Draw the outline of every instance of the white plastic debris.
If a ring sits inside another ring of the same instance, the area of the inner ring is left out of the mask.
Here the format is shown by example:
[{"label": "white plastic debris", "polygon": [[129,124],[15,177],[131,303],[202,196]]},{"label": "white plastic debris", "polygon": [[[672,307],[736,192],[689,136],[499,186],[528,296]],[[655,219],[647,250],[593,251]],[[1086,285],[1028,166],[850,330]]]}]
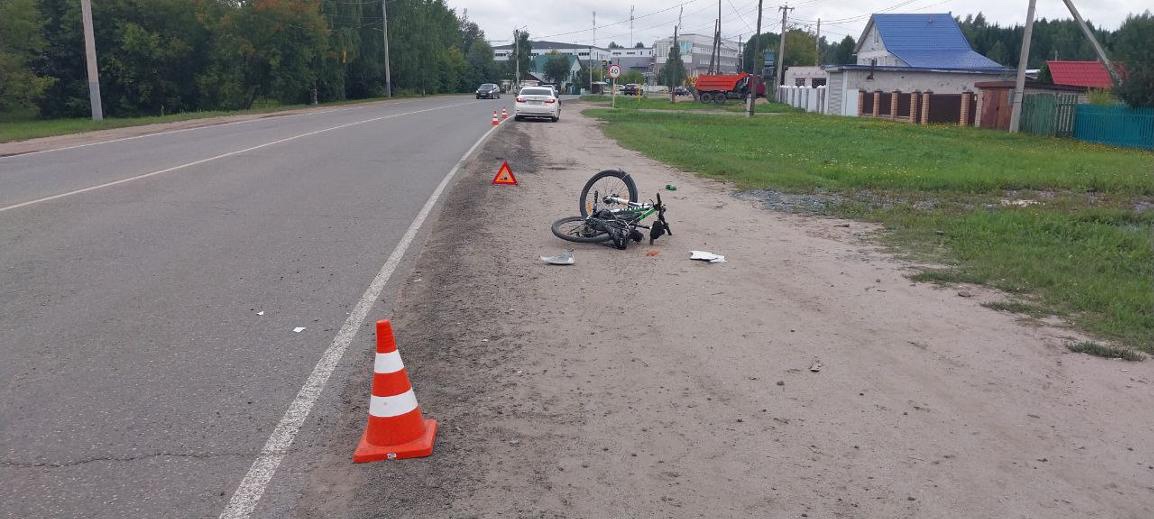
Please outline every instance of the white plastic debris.
[{"label": "white plastic debris", "polygon": [[704,261],[712,263],[721,263],[726,262],[725,256],[705,251],[690,251],[691,255],[690,259],[695,260]]},{"label": "white plastic debris", "polygon": [[306,329],[306,327],[295,327],[293,330],[294,333],[300,333]]},{"label": "white plastic debris", "polygon": [[560,255],[549,257],[541,256],[540,259],[547,264],[558,265],[571,265],[575,263],[572,250],[564,250]]},{"label": "white plastic debris", "polygon": [[257,313],[258,316],[262,316],[266,313],[263,310],[258,312]]}]

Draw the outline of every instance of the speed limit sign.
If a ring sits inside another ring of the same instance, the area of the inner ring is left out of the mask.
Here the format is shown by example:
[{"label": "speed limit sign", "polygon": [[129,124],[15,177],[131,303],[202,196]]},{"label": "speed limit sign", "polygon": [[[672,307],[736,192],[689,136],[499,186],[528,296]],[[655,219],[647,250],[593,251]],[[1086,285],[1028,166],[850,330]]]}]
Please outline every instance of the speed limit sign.
[{"label": "speed limit sign", "polygon": [[608,73],[609,71],[609,76],[613,79],[617,79],[621,74],[621,70],[619,65],[614,64],[609,66]]}]

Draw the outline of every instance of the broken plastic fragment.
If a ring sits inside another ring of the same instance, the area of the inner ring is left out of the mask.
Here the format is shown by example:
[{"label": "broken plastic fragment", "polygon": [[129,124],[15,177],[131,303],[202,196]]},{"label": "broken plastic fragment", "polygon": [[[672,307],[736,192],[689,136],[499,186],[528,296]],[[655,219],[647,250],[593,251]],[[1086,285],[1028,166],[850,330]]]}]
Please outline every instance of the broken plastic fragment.
[{"label": "broken plastic fragment", "polygon": [[706,261],[712,263],[721,263],[726,262],[725,256],[705,251],[690,251],[691,255],[690,259],[695,260]]},{"label": "broken plastic fragment", "polygon": [[295,327],[293,330],[294,333],[299,333],[305,330],[307,328],[305,327]]},{"label": "broken plastic fragment", "polygon": [[572,250],[564,250],[560,255],[549,257],[541,256],[540,259],[547,264],[558,265],[571,265],[575,263]]}]

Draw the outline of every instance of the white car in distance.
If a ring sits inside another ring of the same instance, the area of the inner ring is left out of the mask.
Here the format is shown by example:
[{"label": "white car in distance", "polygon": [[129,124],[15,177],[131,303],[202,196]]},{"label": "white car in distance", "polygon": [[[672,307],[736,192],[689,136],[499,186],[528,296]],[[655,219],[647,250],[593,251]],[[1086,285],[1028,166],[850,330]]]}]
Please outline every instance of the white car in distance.
[{"label": "white car in distance", "polygon": [[528,118],[547,118],[555,122],[559,120],[561,111],[560,102],[551,87],[525,87],[517,94],[514,110],[514,120],[521,120]]}]

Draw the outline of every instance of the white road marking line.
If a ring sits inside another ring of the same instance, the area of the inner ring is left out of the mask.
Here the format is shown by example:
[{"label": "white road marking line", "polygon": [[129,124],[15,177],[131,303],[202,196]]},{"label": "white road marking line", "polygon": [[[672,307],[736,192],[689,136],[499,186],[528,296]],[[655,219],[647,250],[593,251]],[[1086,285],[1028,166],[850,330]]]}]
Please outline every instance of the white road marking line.
[{"label": "white road marking line", "polygon": [[325,386],[389,279],[396,269],[424,222],[453,177],[475,151],[499,126],[494,126],[482,135],[445,176],[426,202],[353,309],[275,428],[256,459],[232,496],[228,505],[220,515],[220,519],[242,519],[251,515],[276,471]]},{"label": "white road marking line", "polygon": [[466,105],[471,103],[461,103],[397,114],[392,114],[349,123],[309,132],[251,147],[221,154],[211,157],[156,171],[55,195],[2,207],[0,207],[0,213],[45,202],[59,199],[142,179],[202,164],[216,160],[311,136],[336,130],[378,121]]},{"label": "white road marking line", "polygon": [[[19,158],[23,158],[36,155],[82,148],[106,144],[117,143],[151,137],[168,135],[212,128],[217,128],[278,119],[319,115],[356,109],[361,107],[348,107],[312,112],[290,113],[282,115],[271,114],[266,116],[239,121],[216,124],[210,124],[189,128],[183,128],[114,139],[81,144],[58,148],[47,149],[9,155],[0,156],[0,160]],[[405,104],[416,102],[415,100],[393,102],[392,105]],[[379,103],[366,103],[366,105],[377,104]]]}]

